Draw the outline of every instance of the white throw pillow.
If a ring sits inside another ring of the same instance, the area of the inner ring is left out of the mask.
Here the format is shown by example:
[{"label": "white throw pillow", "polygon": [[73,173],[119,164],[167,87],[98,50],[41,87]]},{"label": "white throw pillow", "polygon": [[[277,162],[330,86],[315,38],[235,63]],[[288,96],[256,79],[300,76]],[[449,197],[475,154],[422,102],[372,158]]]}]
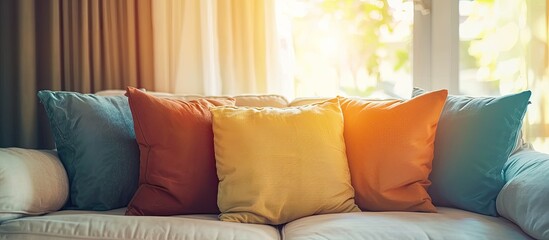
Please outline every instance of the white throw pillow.
[{"label": "white throw pillow", "polygon": [[40,215],[59,210],[64,204],[68,197],[68,179],[64,168],[59,160],[55,151],[41,150],[35,150],[16,148],[0,148],[0,223],[8,220],[30,215]]}]

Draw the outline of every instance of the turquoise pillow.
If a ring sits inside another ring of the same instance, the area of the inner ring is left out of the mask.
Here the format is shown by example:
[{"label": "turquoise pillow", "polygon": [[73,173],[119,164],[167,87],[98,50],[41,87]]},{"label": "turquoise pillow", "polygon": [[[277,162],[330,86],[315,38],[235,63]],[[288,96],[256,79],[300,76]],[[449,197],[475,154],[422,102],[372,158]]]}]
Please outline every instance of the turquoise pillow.
[{"label": "turquoise pillow", "polygon": [[[496,205],[496,199],[499,192],[505,183],[502,174],[503,166],[514,148],[531,94],[530,90],[521,93],[497,97],[486,97],[448,96],[447,100],[439,121],[434,146],[434,156],[430,178],[432,184],[429,189],[429,193],[435,205],[453,207],[487,215],[497,216]],[[414,97],[424,93],[421,89],[415,88],[413,92]]]},{"label": "turquoise pillow", "polygon": [[69,202],[66,207],[70,209],[93,210],[107,210],[127,206],[138,186],[139,162],[139,151],[133,127],[133,121],[127,98],[123,96],[111,96],[107,97],[69,92],[56,92],[45,90],[38,92],[38,96],[46,110],[54,137],[59,157],[65,168],[69,178],[70,190]]}]

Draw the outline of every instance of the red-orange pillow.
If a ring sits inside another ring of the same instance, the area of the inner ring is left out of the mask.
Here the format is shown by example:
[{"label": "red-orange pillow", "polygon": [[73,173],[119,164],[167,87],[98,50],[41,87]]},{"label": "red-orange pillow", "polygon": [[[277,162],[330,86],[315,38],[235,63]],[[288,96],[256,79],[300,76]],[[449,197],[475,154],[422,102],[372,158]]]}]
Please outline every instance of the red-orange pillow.
[{"label": "red-orange pillow", "polygon": [[352,184],[355,190],[355,201],[362,210],[377,211],[408,211],[437,212],[426,189],[430,184],[428,177],[430,173],[433,156],[435,135],[439,118],[447,96],[447,90],[435,91],[407,101],[395,100],[389,100],[377,101],[347,98],[340,98],[341,105],[344,116],[344,135],[351,176]]},{"label": "red-orange pillow", "polygon": [[139,187],[127,208],[126,215],[166,215],[212,213],[220,213],[217,204],[217,195],[218,181],[216,173],[211,115],[208,107],[227,105],[234,105],[234,99],[202,99],[187,101],[154,97],[137,89],[129,87],[126,92],[134,121],[134,127],[140,151],[140,164]]}]

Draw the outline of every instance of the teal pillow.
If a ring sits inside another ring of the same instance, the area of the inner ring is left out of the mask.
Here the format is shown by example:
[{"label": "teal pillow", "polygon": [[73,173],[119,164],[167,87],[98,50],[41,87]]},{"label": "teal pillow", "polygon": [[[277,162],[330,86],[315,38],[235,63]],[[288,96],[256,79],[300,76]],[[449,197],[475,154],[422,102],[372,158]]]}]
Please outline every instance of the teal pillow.
[{"label": "teal pillow", "polygon": [[127,206],[138,186],[139,162],[139,151],[133,127],[133,121],[127,98],[123,96],[111,96],[107,97],[69,92],[56,92],[46,90],[38,92],[38,96],[46,110],[54,137],[59,157],[65,168],[69,178],[70,194],[67,208],[71,209],[92,210],[107,210]]},{"label": "teal pillow", "polygon": [[[496,205],[496,199],[499,192],[505,183],[502,174],[503,166],[514,148],[531,94],[530,90],[521,93],[497,97],[486,97],[448,96],[447,100],[439,121],[434,146],[434,156],[430,178],[432,183],[429,189],[429,193],[435,205],[453,207],[487,215],[497,216]],[[424,93],[421,89],[415,88],[413,92],[414,97]]]}]

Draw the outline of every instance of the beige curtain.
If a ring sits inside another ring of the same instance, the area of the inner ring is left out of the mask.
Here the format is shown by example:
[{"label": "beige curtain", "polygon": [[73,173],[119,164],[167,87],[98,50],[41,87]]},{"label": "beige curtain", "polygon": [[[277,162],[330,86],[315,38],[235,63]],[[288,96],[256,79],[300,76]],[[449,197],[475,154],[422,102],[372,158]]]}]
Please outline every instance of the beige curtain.
[{"label": "beige curtain", "polygon": [[293,83],[284,69],[280,54],[282,49],[277,35],[276,26],[275,4],[274,0],[225,0],[221,1],[211,0],[166,0],[152,2],[153,27],[154,45],[155,87],[156,91],[213,95],[226,94],[230,95],[248,93],[276,93],[289,95],[292,91]]},{"label": "beige curtain", "polygon": [[61,61],[63,85],[64,88],[82,92],[93,92],[104,89],[123,89],[127,86],[152,86],[152,49],[146,45],[152,45],[150,11],[150,2],[133,0],[117,1],[101,0],[62,0],[60,4],[61,17],[60,24],[62,61]]},{"label": "beige curtain", "polygon": [[42,106],[37,102],[36,91],[43,89],[74,91],[88,93],[106,89],[122,89],[128,86],[142,87],[154,90],[154,85],[151,1],[147,0],[122,0],[118,1],[102,0],[1,0],[0,8],[0,147],[14,146],[32,148],[52,148],[53,144],[47,121]]}]

